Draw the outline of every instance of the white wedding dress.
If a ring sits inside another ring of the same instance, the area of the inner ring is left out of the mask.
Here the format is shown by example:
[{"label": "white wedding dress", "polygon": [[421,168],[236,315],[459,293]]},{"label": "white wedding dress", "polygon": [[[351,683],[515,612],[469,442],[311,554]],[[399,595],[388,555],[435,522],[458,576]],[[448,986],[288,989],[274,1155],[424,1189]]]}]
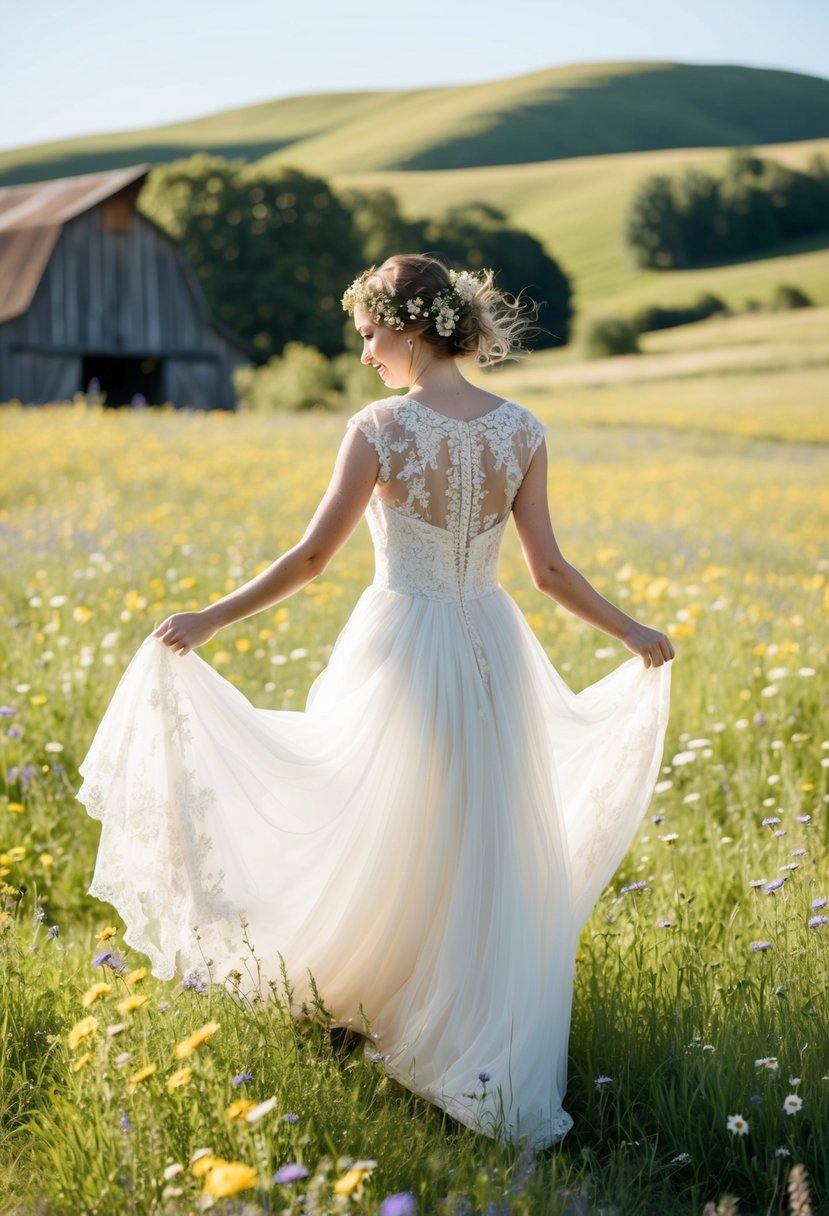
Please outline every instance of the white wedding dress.
[{"label": "white wedding dress", "polygon": [[381,470],[366,513],[376,552],[376,571],[311,689],[304,712],[258,709],[194,652],[181,658],[150,634],[125,671],[81,769],[80,801],[103,824],[91,893],[115,906],[126,924],[125,941],[148,956],[154,973],[163,979],[212,959],[214,979],[244,968],[241,917],[262,964],[263,980],[279,980],[281,955],[299,1003],[311,999],[310,975],[337,1023],[361,1029],[364,1014],[374,1035],[365,1050],[380,1053],[390,1075],[476,1130],[541,1147],[562,1138],[573,1122],[563,1109],[575,950],[582,925],[625,853],[654,791],[669,711],[670,663],[649,669],[635,656],[578,694],[566,686],[498,578],[499,547],[517,490],[546,428],[527,410],[508,400],[473,422],[453,420],[406,396],[369,404],[350,419],[377,449]]}]

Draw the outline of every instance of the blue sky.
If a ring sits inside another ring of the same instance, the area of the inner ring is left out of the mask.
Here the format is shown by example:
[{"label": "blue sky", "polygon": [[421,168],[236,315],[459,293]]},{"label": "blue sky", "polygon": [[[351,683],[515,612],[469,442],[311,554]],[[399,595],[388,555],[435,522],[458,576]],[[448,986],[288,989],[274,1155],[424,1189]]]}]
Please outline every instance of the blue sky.
[{"label": "blue sky", "polygon": [[0,149],[81,134],[156,125],[296,93],[462,83],[504,77],[562,64],[624,59],[743,64],[829,76],[829,2],[823,0],[562,0],[475,0],[474,4],[449,0],[315,0],[229,0],[145,0],[138,6],[105,1],[0,0],[0,26],[4,51],[2,101],[0,105]]}]

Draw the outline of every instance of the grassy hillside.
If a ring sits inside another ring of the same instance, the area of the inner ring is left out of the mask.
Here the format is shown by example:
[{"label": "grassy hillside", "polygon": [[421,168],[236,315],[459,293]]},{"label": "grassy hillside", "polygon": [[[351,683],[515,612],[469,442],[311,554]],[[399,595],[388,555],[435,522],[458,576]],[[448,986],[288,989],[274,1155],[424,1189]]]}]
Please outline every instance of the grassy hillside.
[{"label": "grassy hillside", "polygon": [[[482,199],[504,210],[512,222],[538,236],[574,280],[579,310],[598,307],[629,310],[646,303],[691,301],[700,291],[714,291],[735,308],[741,308],[748,297],[767,301],[776,282],[794,281],[821,302],[829,303],[829,254],[825,235],[778,250],[772,255],[736,263],[693,270],[649,271],[635,269],[629,262],[620,236],[623,216],[633,192],[644,177],[654,173],[674,174],[692,165],[709,172],[718,172],[730,154],[726,149],[695,148],[580,158],[536,164],[436,172],[395,172],[340,175],[338,184],[394,190],[405,212],[415,217]],[[816,152],[829,158],[829,139],[758,147],[758,154],[803,169]]]},{"label": "grassy hillside", "polygon": [[102,134],[0,153],[0,184],[36,180],[143,162],[160,163],[203,150],[254,161],[266,156],[323,173],[393,169],[431,170],[524,163],[663,148],[780,142],[829,136],[829,80],[788,72],[733,66],[640,62],[573,65],[476,85],[387,92],[335,93],[283,99],[143,131]]}]

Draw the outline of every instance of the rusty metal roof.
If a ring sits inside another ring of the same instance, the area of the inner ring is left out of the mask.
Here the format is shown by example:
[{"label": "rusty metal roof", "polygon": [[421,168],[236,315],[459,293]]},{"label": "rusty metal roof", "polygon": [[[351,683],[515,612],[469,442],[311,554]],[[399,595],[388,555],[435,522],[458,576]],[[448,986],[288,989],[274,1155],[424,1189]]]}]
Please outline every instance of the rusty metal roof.
[{"label": "rusty metal roof", "polygon": [[28,309],[65,223],[127,187],[145,179],[151,168],[149,163],[125,168],[34,183],[0,188],[0,323],[22,314]]}]

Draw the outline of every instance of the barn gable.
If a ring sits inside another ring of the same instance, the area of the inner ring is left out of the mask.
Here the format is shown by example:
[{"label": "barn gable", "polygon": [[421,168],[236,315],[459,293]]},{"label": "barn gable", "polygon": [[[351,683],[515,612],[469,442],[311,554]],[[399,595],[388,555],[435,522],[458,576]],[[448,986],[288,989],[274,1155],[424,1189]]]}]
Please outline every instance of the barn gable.
[{"label": "barn gable", "polygon": [[32,403],[70,399],[96,379],[109,404],[130,403],[137,395],[154,405],[170,400],[179,407],[233,409],[232,369],[257,358],[253,350],[223,327],[213,324],[198,280],[180,248],[163,231],[136,210],[135,203],[151,166],[142,166],[0,190],[0,401],[14,399]]}]

